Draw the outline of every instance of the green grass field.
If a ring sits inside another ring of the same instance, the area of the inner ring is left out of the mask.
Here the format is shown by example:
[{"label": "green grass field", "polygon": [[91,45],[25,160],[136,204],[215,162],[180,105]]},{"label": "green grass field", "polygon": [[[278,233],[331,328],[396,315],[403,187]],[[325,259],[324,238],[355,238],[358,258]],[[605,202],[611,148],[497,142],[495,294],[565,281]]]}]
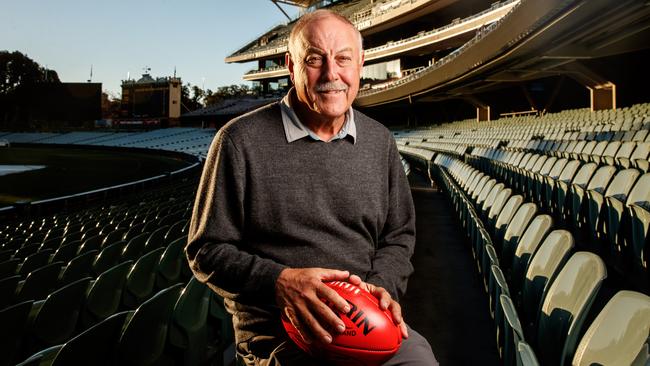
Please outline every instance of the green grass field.
[{"label": "green grass field", "polygon": [[11,147],[0,149],[0,165],[45,165],[45,168],[0,176],[0,208],[23,200],[32,201],[68,195],[143,179],[179,169],[189,165],[185,160],[165,156],[143,153],[72,148],[34,147]]}]

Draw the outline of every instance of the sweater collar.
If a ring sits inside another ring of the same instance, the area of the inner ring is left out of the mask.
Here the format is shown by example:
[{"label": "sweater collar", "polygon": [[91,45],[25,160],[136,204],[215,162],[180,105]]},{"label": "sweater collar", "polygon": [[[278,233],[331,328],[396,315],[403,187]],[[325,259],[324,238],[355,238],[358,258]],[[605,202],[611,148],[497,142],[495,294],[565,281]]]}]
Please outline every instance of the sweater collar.
[{"label": "sweater collar", "polygon": [[[308,136],[314,140],[318,141],[322,141],[320,138],[301,122],[291,104],[291,95],[294,91],[294,88],[291,88],[285,97],[280,102],[281,111],[282,115],[282,119],[285,135],[288,143],[301,139]],[[339,133],[333,137],[330,141],[332,141],[350,136],[354,145],[356,142],[356,125],[354,119],[354,112],[352,108],[349,108],[345,115],[345,121]]]}]

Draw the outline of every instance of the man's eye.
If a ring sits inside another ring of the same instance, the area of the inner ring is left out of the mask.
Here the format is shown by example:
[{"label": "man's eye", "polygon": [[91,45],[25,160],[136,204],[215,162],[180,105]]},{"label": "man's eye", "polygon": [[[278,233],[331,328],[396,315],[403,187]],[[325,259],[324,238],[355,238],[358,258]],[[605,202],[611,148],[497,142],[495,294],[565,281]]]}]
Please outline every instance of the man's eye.
[{"label": "man's eye", "polygon": [[322,64],[322,58],[318,57],[310,57],[306,59],[306,61],[307,65],[314,66],[318,66]]}]

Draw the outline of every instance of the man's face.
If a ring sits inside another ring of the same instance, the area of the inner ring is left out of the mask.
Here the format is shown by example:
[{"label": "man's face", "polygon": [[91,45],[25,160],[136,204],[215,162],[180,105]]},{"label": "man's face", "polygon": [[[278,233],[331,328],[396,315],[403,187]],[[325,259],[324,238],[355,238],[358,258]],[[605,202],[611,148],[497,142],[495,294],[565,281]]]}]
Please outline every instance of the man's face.
[{"label": "man's face", "polygon": [[297,55],[288,58],[288,65],[298,98],[309,110],[327,119],[336,119],[344,115],[351,105],[357,95],[363,61],[357,34],[351,26],[333,17],[327,17],[313,21],[303,29],[299,38],[300,49]]}]

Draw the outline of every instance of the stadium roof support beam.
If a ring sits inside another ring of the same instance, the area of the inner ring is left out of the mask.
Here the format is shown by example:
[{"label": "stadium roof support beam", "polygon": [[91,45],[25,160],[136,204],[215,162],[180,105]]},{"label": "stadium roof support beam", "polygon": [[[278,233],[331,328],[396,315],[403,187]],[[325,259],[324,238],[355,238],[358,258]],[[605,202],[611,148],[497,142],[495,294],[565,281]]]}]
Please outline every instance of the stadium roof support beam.
[{"label": "stadium roof support beam", "polygon": [[476,108],[477,122],[487,121],[491,121],[491,110],[490,106],[484,103],[476,97],[471,95],[467,95],[462,98]]},{"label": "stadium roof support beam", "polygon": [[287,3],[286,2],[279,0],[271,0],[274,5],[284,14],[286,18],[290,21],[292,20],[291,18],[278,3],[278,2],[285,3]]},{"label": "stadium roof support beam", "polygon": [[616,109],[616,85],[610,81],[597,74],[597,73],[578,62],[574,62],[563,66],[568,71],[570,76],[588,89],[590,93],[590,106],[592,111],[608,109]]}]

